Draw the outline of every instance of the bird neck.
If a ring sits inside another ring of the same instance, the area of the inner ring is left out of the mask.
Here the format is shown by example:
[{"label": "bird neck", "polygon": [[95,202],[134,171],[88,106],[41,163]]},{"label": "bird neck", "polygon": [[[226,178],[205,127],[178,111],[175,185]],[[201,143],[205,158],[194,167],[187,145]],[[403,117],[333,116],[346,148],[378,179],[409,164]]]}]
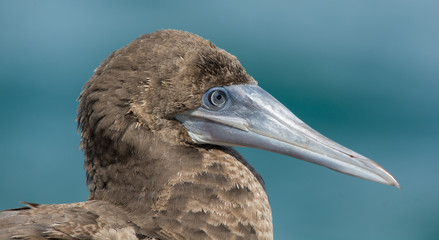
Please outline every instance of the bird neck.
[{"label": "bird neck", "polygon": [[[153,228],[163,236],[172,239],[178,239],[184,236],[200,236],[196,239],[210,238],[229,239],[240,236],[246,239],[272,239],[272,223],[271,212],[263,181],[259,174],[233,149],[211,146],[203,148],[191,146],[171,145],[153,140],[149,147],[133,149],[118,142],[118,149],[106,147],[107,154],[95,154],[100,157],[99,162],[92,159],[86,160],[86,166],[90,190],[89,200],[104,200],[122,207],[133,217],[132,221],[146,228]],[[107,156],[112,156],[118,158],[113,160],[103,159]]]}]

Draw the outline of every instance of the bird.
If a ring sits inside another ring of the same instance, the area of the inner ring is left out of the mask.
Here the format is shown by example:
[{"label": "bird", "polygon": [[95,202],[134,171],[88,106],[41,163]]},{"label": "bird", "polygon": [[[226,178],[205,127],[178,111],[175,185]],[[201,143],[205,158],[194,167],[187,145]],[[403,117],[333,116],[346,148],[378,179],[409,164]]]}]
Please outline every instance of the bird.
[{"label": "bird", "polygon": [[273,229],[271,209],[262,176],[232,147],[236,146],[257,148],[282,154],[323,166],[342,173],[393,186],[400,187],[395,178],[377,163],[323,136],[304,123],[270,94],[257,85],[256,80],[247,73],[235,56],[218,47],[210,41],[190,32],[175,30],[161,30],[142,35],[121,49],[115,51],[97,68],[80,93],[77,120],[81,141],[80,146],[84,153],[84,164],[89,192],[89,199],[83,202],[59,204],[40,204],[24,202],[24,207],[0,211],[0,239],[129,239],[273,239]]}]

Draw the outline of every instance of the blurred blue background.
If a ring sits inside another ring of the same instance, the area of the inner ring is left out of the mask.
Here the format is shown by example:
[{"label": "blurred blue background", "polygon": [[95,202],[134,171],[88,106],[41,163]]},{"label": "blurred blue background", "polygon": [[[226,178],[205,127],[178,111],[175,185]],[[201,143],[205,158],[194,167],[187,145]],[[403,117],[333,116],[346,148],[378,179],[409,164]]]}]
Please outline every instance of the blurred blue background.
[{"label": "blurred blue background", "polygon": [[18,201],[45,203],[61,203],[87,200],[82,151],[78,150],[79,138],[75,120],[78,95],[95,68],[113,51],[122,47],[142,34],[168,28],[185,30],[198,34],[238,57],[248,72],[269,92],[281,101],[305,122],[328,137],[378,162],[391,172],[401,183],[402,190],[339,174],[321,167],[269,152],[251,149],[238,149],[264,177],[273,212],[275,239],[365,239],[439,239],[439,2],[434,0],[353,1],[349,0],[263,1],[86,1],[0,0],[0,193],[0,209],[19,207]]}]

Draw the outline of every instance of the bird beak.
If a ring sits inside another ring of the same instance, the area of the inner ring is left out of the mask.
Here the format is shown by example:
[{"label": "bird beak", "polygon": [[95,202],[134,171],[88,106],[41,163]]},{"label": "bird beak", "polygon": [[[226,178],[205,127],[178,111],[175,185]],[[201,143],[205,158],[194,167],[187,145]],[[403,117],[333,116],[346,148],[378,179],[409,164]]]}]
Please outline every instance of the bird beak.
[{"label": "bird beak", "polygon": [[203,102],[202,106],[194,110],[181,113],[175,117],[186,127],[193,141],[199,144],[212,144],[226,146],[239,146],[256,148],[270,151],[286,155],[320,165],[342,173],[385,184],[395,186],[399,188],[399,184],[393,176],[382,167],[373,161],[327,138],[308,126],[266,91],[256,85],[235,85],[217,88],[225,90],[227,101],[221,109],[213,109]]}]

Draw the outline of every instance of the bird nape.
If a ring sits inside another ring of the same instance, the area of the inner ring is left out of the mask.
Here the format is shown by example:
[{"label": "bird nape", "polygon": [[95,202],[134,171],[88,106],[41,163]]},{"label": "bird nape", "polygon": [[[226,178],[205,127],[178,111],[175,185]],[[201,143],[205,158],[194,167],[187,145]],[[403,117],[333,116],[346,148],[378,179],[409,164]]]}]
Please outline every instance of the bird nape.
[{"label": "bird nape", "polygon": [[81,147],[84,151],[87,182],[90,192],[88,201],[76,203],[47,205],[29,204],[25,207],[0,212],[0,239],[227,239],[273,239],[271,210],[262,177],[231,146],[243,146],[263,149],[283,154],[324,166],[339,172],[389,185],[399,186],[398,182],[383,168],[371,160],[324,137],[304,123],[273,97],[257,85],[256,81],[249,76],[236,58],[207,40],[187,32],[172,30],[164,30],[142,36],[121,49],[114,52],[97,68],[80,95],[77,120],[81,135]]}]

